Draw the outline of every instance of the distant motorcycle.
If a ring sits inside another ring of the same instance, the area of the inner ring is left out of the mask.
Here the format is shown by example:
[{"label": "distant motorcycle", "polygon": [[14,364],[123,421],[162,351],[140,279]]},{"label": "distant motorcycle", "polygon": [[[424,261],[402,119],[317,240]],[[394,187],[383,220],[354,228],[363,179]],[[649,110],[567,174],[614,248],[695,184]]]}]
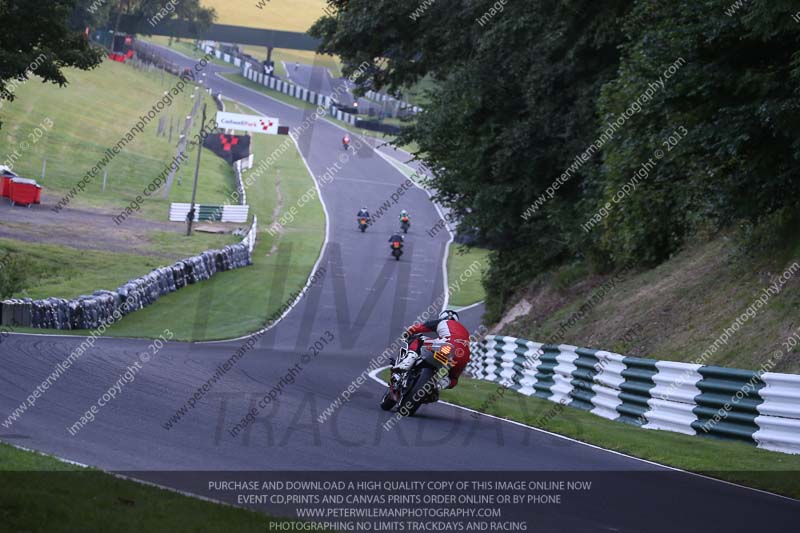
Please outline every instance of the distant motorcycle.
[{"label": "distant motorcycle", "polygon": [[410,220],[408,216],[403,216],[405,217],[401,217],[401,228],[404,233],[407,233],[409,228],[410,228]]},{"label": "distant motorcycle", "polygon": [[368,219],[363,217],[358,219],[359,229],[360,229],[362,233],[366,231],[368,224]]},{"label": "distant motorcycle", "polygon": [[398,262],[403,254],[403,243],[400,241],[394,241],[390,243],[391,250],[391,254]]},{"label": "distant motorcycle", "polygon": [[[446,375],[453,364],[452,357],[455,352],[454,346],[446,341],[437,339],[428,347],[420,343],[419,353],[408,371],[396,373],[392,372],[389,389],[384,395],[379,406],[384,410],[388,411],[399,405],[398,412],[404,416],[413,416],[422,404],[436,402],[439,398],[437,382]],[[405,358],[409,352],[409,344],[405,342],[401,345],[400,358]]]}]

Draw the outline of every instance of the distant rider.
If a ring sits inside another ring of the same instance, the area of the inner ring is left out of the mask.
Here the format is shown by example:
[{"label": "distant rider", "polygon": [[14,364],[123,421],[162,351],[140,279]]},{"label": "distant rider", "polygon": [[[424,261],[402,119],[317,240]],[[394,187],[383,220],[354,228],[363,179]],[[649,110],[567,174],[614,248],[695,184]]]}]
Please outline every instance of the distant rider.
[{"label": "distant rider", "polygon": [[399,218],[400,222],[403,223],[410,223],[410,217],[407,211],[408,210],[403,209],[400,213]]},{"label": "distant rider", "polygon": [[349,148],[350,144],[350,137],[346,133],[342,140],[343,146],[346,151]]},{"label": "distant rider", "polygon": [[400,243],[401,248],[404,242],[404,237],[398,234],[394,234],[389,238],[388,242],[390,243],[390,247],[393,248],[395,243]]},{"label": "distant rider", "polygon": [[[459,320],[458,314],[450,309],[441,312],[438,319],[429,321],[422,324],[414,324],[407,329],[406,336],[410,337],[421,334],[434,333],[441,340],[451,343],[455,348],[455,353],[453,359],[454,364],[451,368],[447,376],[443,377],[437,384],[439,390],[452,389],[457,385],[459,377],[465,368],[470,359],[469,331]],[[416,359],[423,344],[427,345],[435,340],[430,338],[426,339],[424,343],[418,338],[409,343],[409,351],[405,358],[397,362],[394,368],[402,372],[409,370]]]},{"label": "distant rider", "polygon": [[357,216],[357,221],[360,221],[360,219],[366,219],[368,225],[370,222],[370,215],[368,210],[366,206],[362,206],[360,210],[358,211]]}]

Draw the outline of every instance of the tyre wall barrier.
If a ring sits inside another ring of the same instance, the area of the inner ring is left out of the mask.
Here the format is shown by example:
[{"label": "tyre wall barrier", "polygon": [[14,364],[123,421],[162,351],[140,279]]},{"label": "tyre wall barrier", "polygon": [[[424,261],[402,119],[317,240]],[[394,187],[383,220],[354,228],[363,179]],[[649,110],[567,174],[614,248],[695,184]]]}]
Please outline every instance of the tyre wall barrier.
[{"label": "tyre wall barrier", "polygon": [[759,371],[744,370],[641,358],[567,345],[549,345],[511,337],[489,335],[472,347],[472,358],[466,370],[474,377],[500,383],[524,395],[537,397],[587,411],[604,418],[650,429],[671,431],[684,434],[741,441],[766,449],[791,454],[800,454],[800,375],[767,372],[773,363],[765,363]]},{"label": "tyre wall barrier", "polygon": [[189,285],[205,281],[218,273],[251,265],[257,230],[257,220],[254,216],[254,221],[241,243],[218,249],[208,250],[198,255],[181,260],[170,266],[158,268],[143,276],[129,281],[115,291],[101,290],[70,300],[58,298],[49,298],[41,300],[23,299],[11,299],[0,302],[0,325],[7,326],[62,330],[93,330],[116,321],[121,317],[155,303],[159,298]]}]

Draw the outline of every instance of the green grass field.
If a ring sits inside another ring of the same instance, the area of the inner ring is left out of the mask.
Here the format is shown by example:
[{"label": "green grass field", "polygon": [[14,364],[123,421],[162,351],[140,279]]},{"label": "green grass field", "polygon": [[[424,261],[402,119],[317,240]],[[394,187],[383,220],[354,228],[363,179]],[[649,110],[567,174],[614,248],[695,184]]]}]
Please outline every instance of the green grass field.
[{"label": "green grass field", "polygon": [[447,267],[449,281],[451,285],[458,280],[461,275],[469,270],[474,261],[478,261],[482,266],[481,275],[473,275],[460,284],[459,290],[455,291],[451,294],[450,302],[453,307],[463,307],[485,300],[485,292],[481,282],[483,273],[488,267],[488,260],[489,250],[472,247],[465,247],[452,242],[449,250]]},{"label": "green grass field", "polygon": [[[7,239],[0,239],[0,256],[9,253],[23,260],[22,267],[26,271],[25,288],[14,292],[13,297],[28,297],[36,299],[49,297],[72,298],[82,294],[89,294],[98,289],[114,290],[130,279],[139,277],[158,267],[170,264],[167,260],[151,256],[84,250],[64,246],[30,243]],[[197,234],[191,241],[184,239],[186,244],[173,251],[175,261],[197,251],[188,248],[199,248],[206,249],[225,245],[231,240],[231,236],[205,235]]]},{"label": "green grass field", "polygon": [[[207,340],[229,338],[250,333],[262,327],[270,316],[284,304],[289,296],[304,285],[320,253],[324,235],[324,214],[317,198],[302,207],[301,214],[285,227],[285,231],[272,236],[266,230],[272,223],[280,189],[281,203],[278,217],[295,204],[314,184],[293,144],[247,191],[248,201],[259,220],[258,243],[254,252],[254,265],[240,270],[221,273],[209,280],[166,296],[155,305],[128,316],[110,330],[110,335],[156,337],[163,332],[165,324],[169,324],[178,340]],[[252,146],[255,167],[289,138],[284,136],[255,135]],[[248,107],[228,106],[233,112],[256,113]],[[285,283],[275,279],[277,272],[287,272]]]},{"label": "green grass field", "polygon": [[[499,384],[487,381],[465,378],[460,380],[456,388],[442,392],[440,399],[506,419],[516,421],[585,442],[648,460],[744,485],[782,494],[796,498],[800,497],[800,456],[767,451],[742,443],[690,436],[664,431],[648,430],[608,420],[578,409],[563,406],[540,398],[523,396],[510,389],[498,395]],[[382,379],[388,380],[388,370],[382,373]]]},{"label": "green grass field", "polygon": [[[696,361],[766,288],[794,262],[800,262],[800,234],[795,233],[771,250],[749,256],[738,249],[730,234],[708,242],[696,243],[654,269],[641,272],[634,270],[622,274],[617,284],[567,331],[563,343],[618,352],[622,354],[664,360],[689,362]],[[557,333],[560,327],[590,299],[609,278],[590,276],[579,267],[566,267],[555,273],[545,273],[524,292],[532,312],[518,318],[503,329],[503,334],[542,342]],[[777,350],[784,350],[781,344],[797,330],[800,310],[800,277],[795,273],[781,291],[740,328],[726,345],[701,363],[756,370]],[[796,349],[777,362],[774,372],[798,373],[800,361]]]},{"label": "green grass field", "polygon": [[[210,280],[190,286],[162,298],[155,304],[129,315],[107,330],[107,336],[158,338],[168,326],[175,334],[175,339],[185,341],[211,340],[235,337],[258,330],[286,302],[289,296],[304,285],[320,252],[324,236],[324,214],[317,198],[303,205],[299,216],[285,226],[285,231],[271,235],[265,229],[272,224],[274,213],[283,214],[314,185],[295,147],[292,143],[288,150],[265,172],[258,177],[247,191],[251,211],[259,217],[259,234],[252,267],[220,273]],[[72,297],[99,288],[115,289],[130,277],[137,277],[165,263],[154,258],[108,253],[88,253],[67,248],[40,245],[33,247],[40,270],[45,271],[40,288],[28,289],[31,297],[50,296]],[[255,155],[255,166],[285,142],[291,142],[287,136],[254,135],[252,148]],[[251,109],[234,105],[230,108],[246,113],[255,113]],[[57,267],[61,262],[75,262],[66,270]],[[70,333],[83,336],[87,332],[75,331]],[[203,240],[220,237],[203,235]]]},{"label": "green grass field", "polygon": [[[320,251],[324,233],[324,216],[318,198],[305,205],[301,215],[274,237],[265,231],[276,212],[280,215],[314,185],[293,143],[286,137],[256,135],[252,146],[256,165],[286,141],[290,148],[247,190],[251,212],[258,216],[261,229],[252,267],[223,273],[208,281],[167,296],[154,305],[130,315],[107,331],[111,336],[156,337],[170,326],[177,340],[203,340],[236,337],[259,329],[292,293],[304,285]],[[55,125],[51,133],[34,147],[48,153],[48,178],[43,182],[50,197],[67,190],[80,175],[64,169],[91,167],[110,140],[128,129],[175,78],[136,70],[129,66],[108,62],[94,72],[70,74],[71,85],[65,90],[30,83],[20,90],[18,100],[4,109],[4,124],[0,134],[7,146],[30,124],[50,115]],[[237,236],[196,234],[189,238],[183,237],[183,224],[176,224],[176,232],[150,231],[141,237],[143,248],[155,256],[80,250],[63,245],[27,244],[12,240],[0,240],[0,254],[11,252],[27,265],[25,285],[13,296],[73,298],[100,289],[114,290],[127,281],[179,259],[241,240]],[[150,181],[153,172],[172,158],[174,148],[148,128],[128,151],[113,162],[105,195],[96,182],[74,201],[74,206],[120,210]],[[232,168],[226,162],[204,148],[198,192],[199,203],[223,203],[234,189]],[[189,201],[195,149],[180,187],[176,183],[168,200],[148,198],[138,216],[165,221],[169,201]],[[90,107],[91,100],[100,109],[91,115],[96,128],[80,128],[85,112],[77,102]],[[175,103],[174,115],[185,116],[191,103],[188,97]],[[28,176],[33,162],[22,160],[16,169]],[[274,279],[282,269],[288,272],[284,283]],[[281,209],[277,209],[279,193],[282,199]],[[216,112],[212,103],[208,116]],[[66,160],[78,162],[66,167]]]},{"label": "green grass field", "polygon": [[[4,105],[0,135],[0,154],[11,154],[17,149],[22,157],[16,162],[14,170],[26,177],[37,179],[44,186],[43,202],[53,205],[101,159],[106,151],[117,143],[163,96],[179,79],[159,71],[149,72],[106,60],[99,68],[88,72],[68,70],[69,85],[64,89],[31,81],[19,89],[15,101]],[[115,211],[123,210],[172,161],[179,136],[179,128],[192,108],[194,87],[190,85],[109,163],[106,191],[102,192],[103,175],[99,175],[71,202],[70,207],[87,207]],[[197,199],[204,203],[221,202],[233,189],[233,173],[229,165],[204,148],[205,160]],[[186,161],[178,172],[182,182],[173,186],[168,199],[162,199],[160,192],[148,198],[137,216],[166,221],[169,202],[189,202],[194,165]],[[46,118],[52,121],[53,127],[33,144],[28,137]],[[210,117],[215,111],[213,99],[202,91],[198,91],[208,105]],[[166,135],[159,137],[155,133],[163,116]],[[195,134],[200,128],[199,112],[192,129]],[[47,158],[46,177],[41,179],[42,163]],[[30,147],[23,152],[21,142],[30,142]],[[189,155],[193,164],[197,150],[192,150]],[[173,130],[171,143],[169,135],[170,126]]]},{"label": "green grass field", "polygon": [[291,521],[284,519],[278,519],[251,511],[199,500],[170,491],[118,478],[94,469],[86,469],[61,462],[51,457],[36,453],[23,451],[0,443],[0,529],[5,531],[100,532],[112,531],[138,533],[144,531],[262,532],[270,530],[270,523]]},{"label": "green grass field", "polygon": [[326,4],[326,0],[271,0],[261,9],[254,7],[254,3],[244,2],[232,2],[224,0],[202,0],[201,4],[205,7],[213,7],[217,13],[217,23],[287,31],[304,32],[322,15]]}]

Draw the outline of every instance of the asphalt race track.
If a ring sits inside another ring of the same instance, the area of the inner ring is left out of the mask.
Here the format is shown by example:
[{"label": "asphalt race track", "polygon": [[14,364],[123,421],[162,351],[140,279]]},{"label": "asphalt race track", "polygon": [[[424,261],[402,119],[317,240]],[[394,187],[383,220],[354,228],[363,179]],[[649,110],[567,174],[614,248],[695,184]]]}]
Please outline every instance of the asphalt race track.
[{"label": "asphalt race track", "polygon": [[[381,426],[394,415],[377,408],[384,387],[370,378],[323,424],[316,419],[398,335],[403,329],[444,293],[442,260],[448,238],[444,231],[431,238],[424,231],[438,223],[439,215],[424,191],[414,187],[363,235],[355,228],[355,213],[362,204],[374,210],[395,192],[405,176],[368,148],[349,159],[331,183],[320,187],[329,219],[329,237],[320,260],[326,274],[277,326],[262,336],[253,349],[169,430],[163,425],[248,339],[216,343],[167,343],[113,402],[101,410],[96,420],[72,437],[67,430],[148,348],[150,341],[102,339],[7,431],[0,427],[0,440],[112,471],[136,472],[135,476],[189,489],[177,474],[173,481],[167,471],[271,471],[276,470],[383,471],[389,479],[398,470],[565,471],[606,474],[580,509],[566,505],[536,510],[534,531],[714,531],[775,530],[795,523],[800,513],[800,502],[673,470],[488,416],[473,417],[465,410],[445,404],[425,405],[416,417],[402,420],[388,432]],[[0,415],[4,420],[83,339],[52,336],[13,335],[0,345]],[[268,116],[278,117],[283,125],[297,126],[310,114],[231,83],[215,74],[225,69],[210,64],[207,78],[209,87]],[[319,177],[342,156],[342,128],[320,119],[300,137],[299,146],[312,172]],[[240,434],[233,438],[229,430],[309,352],[309,345],[327,333],[335,339],[301,369],[293,382]],[[398,210],[408,208],[414,220],[405,254],[399,263],[389,256],[387,238],[396,228]],[[471,329],[479,325],[480,307],[464,313]],[[173,59],[190,67],[195,61],[173,53]],[[199,309],[189,318],[202,322]],[[279,274],[264,283],[280,283]]]}]

